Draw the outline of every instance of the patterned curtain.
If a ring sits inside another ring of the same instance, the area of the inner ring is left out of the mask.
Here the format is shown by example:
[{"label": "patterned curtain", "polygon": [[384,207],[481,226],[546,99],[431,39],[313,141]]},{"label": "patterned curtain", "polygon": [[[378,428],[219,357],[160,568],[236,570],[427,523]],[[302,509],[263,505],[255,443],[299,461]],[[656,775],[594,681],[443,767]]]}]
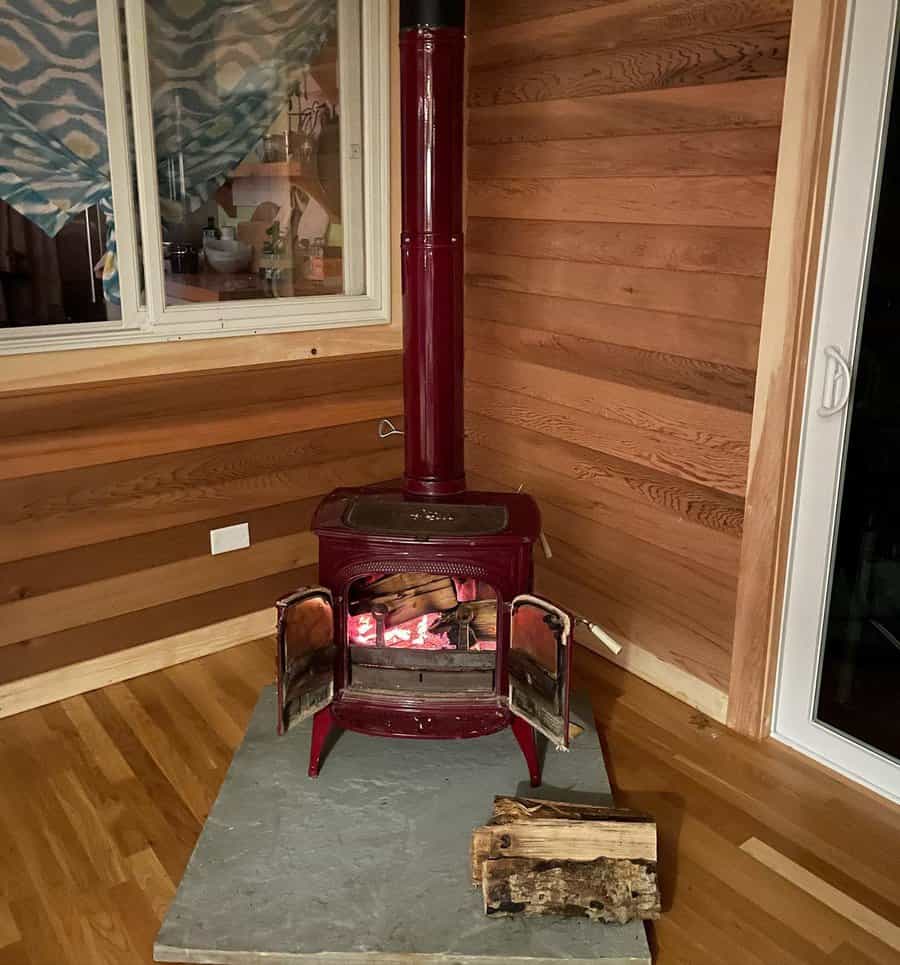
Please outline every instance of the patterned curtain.
[{"label": "patterned curtain", "polygon": [[[110,200],[109,170],[97,26],[96,4],[87,0],[0,0],[0,197],[53,238],[69,219],[92,205]],[[104,276],[104,289],[118,301],[114,264],[109,277]]]},{"label": "patterned curtain", "polygon": [[[157,153],[160,162],[161,196],[168,196],[169,172],[174,158],[178,163],[179,186],[192,209],[201,205],[225,179],[228,171],[247,155],[285,105],[286,97],[326,41],[336,22],[336,0],[149,0],[147,9]],[[95,0],[0,0],[0,197],[52,237],[71,218],[98,202],[108,219],[108,247],[104,269],[104,291],[108,301],[119,301]]]},{"label": "patterned curtain", "polygon": [[205,202],[224,181],[227,173],[247,156],[286,105],[287,95],[299,88],[306,66],[314,60],[336,25],[337,0],[149,0],[147,9],[153,109],[160,183],[166,197],[172,197],[174,185],[178,200],[186,201],[193,210]]}]

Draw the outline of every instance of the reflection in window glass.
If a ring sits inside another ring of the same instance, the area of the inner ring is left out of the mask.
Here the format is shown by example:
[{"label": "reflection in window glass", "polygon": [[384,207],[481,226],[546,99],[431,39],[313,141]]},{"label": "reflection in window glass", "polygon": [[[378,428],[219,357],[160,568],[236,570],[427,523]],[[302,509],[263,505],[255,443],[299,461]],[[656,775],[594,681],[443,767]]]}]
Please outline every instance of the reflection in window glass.
[{"label": "reflection in window glass", "polygon": [[118,317],[118,283],[97,18],[94,2],[53,5],[52,10],[38,0],[19,0],[0,6],[0,250],[0,327],[93,322]]},{"label": "reflection in window glass", "polygon": [[[147,0],[148,37],[167,304],[343,293],[345,269],[341,179],[340,118],[342,107],[338,68],[337,0]],[[346,91],[343,99],[358,104],[360,91]]]}]

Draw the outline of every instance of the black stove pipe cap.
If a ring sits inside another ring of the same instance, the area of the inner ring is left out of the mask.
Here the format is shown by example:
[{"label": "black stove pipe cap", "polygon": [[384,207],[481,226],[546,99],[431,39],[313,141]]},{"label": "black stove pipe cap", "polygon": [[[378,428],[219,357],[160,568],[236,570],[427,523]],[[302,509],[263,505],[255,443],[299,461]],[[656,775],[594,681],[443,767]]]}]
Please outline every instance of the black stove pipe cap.
[{"label": "black stove pipe cap", "polygon": [[400,30],[421,27],[444,27],[465,28],[465,0],[400,0]]}]

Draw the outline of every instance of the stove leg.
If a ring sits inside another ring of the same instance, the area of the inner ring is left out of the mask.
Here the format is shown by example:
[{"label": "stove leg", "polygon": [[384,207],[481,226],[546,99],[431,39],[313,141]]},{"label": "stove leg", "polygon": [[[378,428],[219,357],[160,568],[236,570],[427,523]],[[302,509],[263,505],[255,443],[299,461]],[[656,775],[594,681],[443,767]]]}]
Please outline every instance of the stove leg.
[{"label": "stove leg", "polygon": [[308,776],[315,778],[319,774],[321,759],[325,744],[330,733],[336,726],[330,704],[315,713],[313,720]]},{"label": "stove leg", "polygon": [[512,716],[511,726],[516,739],[525,757],[529,772],[531,787],[538,787],[541,783],[541,766],[533,727],[520,717]]}]

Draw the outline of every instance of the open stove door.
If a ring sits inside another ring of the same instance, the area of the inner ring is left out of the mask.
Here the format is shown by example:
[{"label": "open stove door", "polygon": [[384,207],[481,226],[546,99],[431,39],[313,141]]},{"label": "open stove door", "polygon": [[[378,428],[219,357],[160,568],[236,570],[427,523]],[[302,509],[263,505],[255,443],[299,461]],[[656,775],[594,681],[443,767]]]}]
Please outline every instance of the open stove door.
[{"label": "open stove door", "polygon": [[331,592],[323,587],[304,587],[277,602],[277,676],[278,732],[283,733],[292,721],[305,719],[329,704],[333,699],[335,652],[333,599]]},{"label": "open stove door", "polygon": [[509,653],[509,706],[511,711],[528,722],[561,749],[567,748],[569,740],[569,706],[571,671],[571,617],[546,600],[526,594],[513,598],[511,613],[511,635]]}]

